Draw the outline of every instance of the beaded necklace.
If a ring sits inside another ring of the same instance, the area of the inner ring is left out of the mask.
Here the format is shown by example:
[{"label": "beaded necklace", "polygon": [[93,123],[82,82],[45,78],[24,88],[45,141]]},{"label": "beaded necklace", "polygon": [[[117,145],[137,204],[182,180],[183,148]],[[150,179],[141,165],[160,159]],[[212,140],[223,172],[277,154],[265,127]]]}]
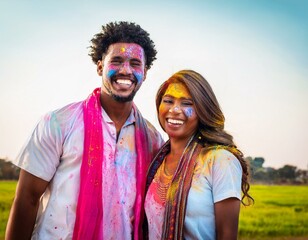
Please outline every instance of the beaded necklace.
[{"label": "beaded necklace", "polygon": [[164,205],[166,201],[167,192],[171,184],[173,175],[167,175],[164,170],[165,168],[165,159],[164,159],[161,165],[158,169],[156,175],[155,173],[154,179],[157,184],[156,192],[159,197],[159,198],[163,204]]},{"label": "beaded necklace", "polygon": [[[167,193],[170,186],[171,185],[174,174],[170,174],[166,168],[165,164],[166,160],[166,157],[165,157],[161,164],[161,165],[158,169],[156,175],[155,173],[154,179],[157,183],[157,185],[156,192],[160,199],[163,204],[164,206],[166,202]],[[192,135],[185,147],[179,160],[179,163],[180,163],[188,147],[192,141],[194,137],[194,135]],[[179,171],[180,164],[178,164],[178,165],[175,172]]]}]

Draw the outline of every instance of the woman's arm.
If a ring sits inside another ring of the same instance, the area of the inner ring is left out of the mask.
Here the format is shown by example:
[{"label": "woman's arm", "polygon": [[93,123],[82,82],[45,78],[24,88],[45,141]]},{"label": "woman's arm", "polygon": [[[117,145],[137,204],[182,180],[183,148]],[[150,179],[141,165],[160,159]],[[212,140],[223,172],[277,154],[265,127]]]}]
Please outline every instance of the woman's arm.
[{"label": "woman's arm", "polygon": [[15,196],[11,210],[10,215],[7,226],[5,239],[8,240],[19,239],[17,240],[26,239],[31,239],[31,237],[35,222],[40,198],[45,191],[48,184],[48,182],[37,177],[21,169]]},{"label": "woman's arm", "polygon": [[236,198],[228,198],[214,204],[215,217],[216,231],[216,239],[219,240],[237,240],[238,226],[240,207],[240,200]]}]

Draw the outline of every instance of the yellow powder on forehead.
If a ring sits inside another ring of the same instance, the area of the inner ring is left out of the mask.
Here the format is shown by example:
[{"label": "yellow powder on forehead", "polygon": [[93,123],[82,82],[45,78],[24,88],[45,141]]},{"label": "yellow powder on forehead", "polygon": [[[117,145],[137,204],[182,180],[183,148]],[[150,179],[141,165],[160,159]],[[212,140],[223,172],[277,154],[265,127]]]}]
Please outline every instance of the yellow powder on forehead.
[{"label": "yellow powder on forehead", "polygon": [[126,48],[125,47],[121,47],[120,51],[123,52],[127,51],[126,50]]},{"label": "yellow powder on forehead", "polygon": [[167,95],[171,96],[175,98],[191,98],[191,96],[188,90],[184,84],[180,83],[171,83],[168,87],[164,95],[164,96]]}]

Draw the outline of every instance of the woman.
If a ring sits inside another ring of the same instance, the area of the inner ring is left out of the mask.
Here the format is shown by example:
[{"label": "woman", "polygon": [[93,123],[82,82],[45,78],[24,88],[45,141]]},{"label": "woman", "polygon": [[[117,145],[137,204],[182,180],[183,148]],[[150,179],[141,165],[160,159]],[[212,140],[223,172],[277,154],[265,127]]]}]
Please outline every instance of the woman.
[{"label": "woman", "polygon": [[240,150],[235,146],[232,136],[224,131],[224,117],[217,100],[208,82],[197,72],[190,70],[184,70],[176,73],[161,85],[156,96],[156,104],[160,125],[168,135],[169,139],[154,159],[148,172],[147,187],[147,193],[145,203],[145,209],[147,217],[146,232],[150,239],[237,239],[240,204],[249,205],[253,200],[248,193],[249,188],[248,177],[248,167]]}]

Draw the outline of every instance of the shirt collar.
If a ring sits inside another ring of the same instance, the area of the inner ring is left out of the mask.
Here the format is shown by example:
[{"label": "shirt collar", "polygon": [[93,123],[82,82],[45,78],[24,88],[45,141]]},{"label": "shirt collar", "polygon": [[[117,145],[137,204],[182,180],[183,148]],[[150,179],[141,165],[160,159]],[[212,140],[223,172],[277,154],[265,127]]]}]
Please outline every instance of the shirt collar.
[{"label": "shirt collar", "polygon": [[[132,109],[129,116],[123,126],[124,127],[125,127],[131,124],[135,123],[136,120],[135,119],[134,109],[132,107]],[[102,109],[102,114],[103,120],[107,123],[114,123],[110,118],[104,109],[103,107]]]}]

